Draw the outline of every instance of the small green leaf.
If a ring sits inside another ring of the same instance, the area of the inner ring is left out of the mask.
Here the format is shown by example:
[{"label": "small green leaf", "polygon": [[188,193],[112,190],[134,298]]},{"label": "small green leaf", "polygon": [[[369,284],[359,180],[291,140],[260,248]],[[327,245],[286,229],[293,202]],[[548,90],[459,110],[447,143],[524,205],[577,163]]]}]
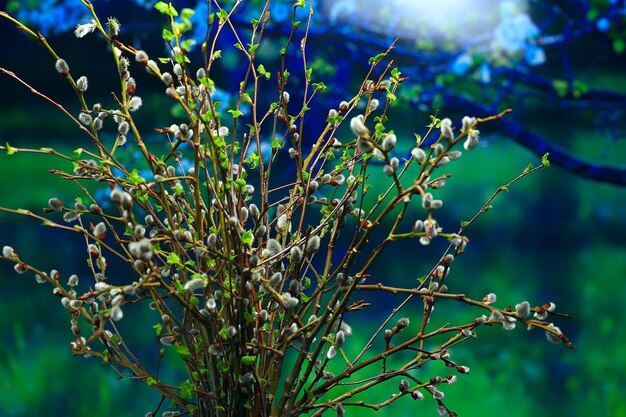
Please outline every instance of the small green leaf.
[{"label": "small green leaf", "polygon": [[6,142],[6,151],[7,155],[12,155],[16,153],[17,151],[16,149],[10,146],[8,142]]},{"label": "small green leaf", "polygon": [[550,167],[549,154],[550,153],[545,153],[542,157],[542,162],[543,166],[547,168]]},{"label": "small green leaf", "polygon": [[187,399],[191,399],[192,398],[193,390],[195,387],[193,383],[192,383],[188,380],[186,380],[179,386],[180,390],[180,396],[183,398]]},{"label": "small green leaf", "polygon": [[191,18],[195,13],[196,12],[192,9],[188,8],[183,8],[181,11],[181,17],[187,19]]},{"label": "small green leaf", "polygon": [[147,377],[146,382],[147,385],[151,387],[156,385],[157,383],[157,381],[152,377]]},{"label": "small green leaf", "polygon": [[568,89],[568,85],[567,81],[559,79],[556,79],[552,81],[553,88],[554,88],[556,92],[558,97],[564,97],[567,95]]},{"label": "small green leaf", "polygon": [[242,244],[246,246],[252,246],[254,240],[254,236],[252,232],[253,231],[248,230],[242,235],[241,240]]},{"label": "small green leaf", "polygon": [[221,9],[217,14],[219,20],[222,22],[228,18],[228,13],[225,9]]},{"label": "small green leaf", "polygon": [[254,365],[256,362],[257,356],[243,356],[241,360],[241,363],[244,365],[249,365],[247,366]]},{"label": "small green leaf", "polygon": [[377,55],[373,57],[372,57],[368,60],[368,64],[371,65],[376,64],[382,60],[384,58],[385,54],[386,53],[381,53]]},{"label": "small green leaf", "polygon": [[162,14],[169,15],[167,16],[173,17],[178,16],[178,13],[174,7],[171,3],[168,4],[164,2],[160,1],[155,4],[154,8],[160,12]]},{"label": "small green leaf", "polygon": [[177,345],[176,348],[177,353],[180,355],[183,360],[190,359],[192,355],[186,345]]},{"label": "small green leaf", "polygon": [[271,148],[274,149],[281,149],[283,146],[282,142],[277,138],[276,137],[272,140],[271,144]]},{"label": "small green leaf", "polygon": [[197,43],[195,40],[192,39],[188,39],[181,42],[181,48],[187,52],[190,52],[193,46]]},{"label": "small green leaf", "polygon": [[228,114],[229,112],[233,118],[236,119],[244,113],[239,110],[228,110]]},{"label": "small green leaf", "polygon": [[220,372],[225,373],[229,371],[229,367],[227,363],[223,361],[221,361],[216,364],[217,368]]},{"label": "small green leaf", "polygon": [[623,53],[626,48],[626,43],[624,39],[622,38],[615,38],[613,41],[613,49],[616,54],[620,54]]},{"label": "small green leaf", "polygon": [[156,336],[160,336],[162,332],[163,327],[161,323],[158,323],[153,326],[153,327],[155,330]]},{"label": "small green leaf", "polygon": [[166,41],[170,41],[174,39],[174,34],[169,30],[164,28],[162,32],[162,38]]},{"label": "small green leaf", "polygon": [[523,170],[523,174],[525,174],[529,172],[534,168],[532,164],[530,162],[527,167]]},{"label": "small green leaf", "polygon": [[171,265],[173,265],[180,264],[181,260],[179,256],[175,253],[174,252],[170,252],[168,255],[167,259],[167,263]]}]

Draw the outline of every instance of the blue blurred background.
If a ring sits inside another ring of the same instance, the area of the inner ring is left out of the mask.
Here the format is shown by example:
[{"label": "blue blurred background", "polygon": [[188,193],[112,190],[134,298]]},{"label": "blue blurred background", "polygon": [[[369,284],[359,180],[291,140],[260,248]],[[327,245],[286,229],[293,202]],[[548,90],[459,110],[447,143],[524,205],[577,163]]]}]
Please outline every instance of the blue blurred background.
[{"label": "blue blurred background", "polygon": [[[476,1],[368,0],[318,1],[307,53],[317,81],[323,81],[331,88],[312,106],[309,127],[326,117],[327,110],[353,95],[367,69],[367,59],[386,49],[396,36],[397,46],[391,57],[408,79],[393,108],[389,125],[398,133],[400,149],[411,150],[414,133],[424,134],[431,114],[451,117],[457,125],[463,115],[485,117],[510,107],[514,111],[503,120],[483,126],[481,146],[448,168],[453,177],[436,196],[444,201],[440,222],[451,231],[474,214],[495,189],[520,173],[529,162],[538,165],[542,154],[551,152],[553,167],[523,180],[493,202],[494,208],[471,227],[469,248],[454,264],[449,288],[476,298],[495,291],[502,306],[528,300],[537,305],[551,300],[574,319],[556,323],[569,335],[577,350],[549,344],[542,333],[490,328],[479,331],[477,340],[455,347],[454,356],[473,371],[445,390],[448,407],[464,416],[626,416],[626,334],[623,323],[626,318],[626,120],[626,1],[535,1],[489,0]],[[13,272],[11,265],[2,263],[0,269],[0,408],[3,416],[144,416],[159,400],[149,388],[129,380],[117,381],[114,373],[93,359],[73,358],[68,347],[71,337],[68,315],[48,288]],[[10,1],[6,9],[45,34],[75,74],[85,74],[91,79],[87,99],[109,101],[115,87],[114,67],[100,39],[92,35],[78,41],[71,32],[88,18],[78,0]],[[90,144],[57,109],[34,96],[7,76],[0,77],[0,142],[17,147],[51,147],[67,152]],[[71,202],[77,190],[48,172],[49,168],[71,169],[67,163],[48,156],[21,154],[0,157],[0,206],[40,211],[52,195]],[[11,244],[26,259],[35,259],[42,270],[58,269],[64,277],[84,268],[82,257],[74,256],[81,244],[75,237],[42,228],[36,221],[0,214],[0,245]],[[77,114],[79,107],[69,87],[55,72],[52,59],[41,46],[17,31],[9,21],[0,20],[0,64]],[[93,0],[100,17],[115,16],[122,22],[122,39],[155,55],[166,55],[159,38],[162,19],[148,1]],[[378,279],[403,280],[408,287],[430,270],[438,252],[410,247],[402,255],[411,262],[386,262]],[[146,130],[169,123],[160,84],[135,70],[143,105],[140,118]],[[276,63],[271,61],[289,31],[292,14],[291,2],[272,1],[273,19],[258,58],[275,72]],[[223,40],[223,72],[214,76],[226,101],[244,66],[239,55],[227,50],[233,39]],[[150,328],[156,317],[138,310],[125,327],[143,329],[130,337],[140,351],[152,352],[156,347]],[[414,403],[407,399],[375,414],[381,416],[436,415],[434,400]],[[194,36],[201,42],[206,30],[206,2],[179,1],[175,6],[196,8]],[[450,304],[439,307],[452,322],[473,317],[479,312]],[[236,18],[245,23],[258,15],[258,1],[245,2]],[[368,317],[374,329],[393,305],[381,304]],[[367,397],[383,400],[394,391],[381,388]],[[350,416],[371,416],[372,411],[350,410]],[[287,61],[299,69],[297,55]],[[129,160],[134,156],[131,146],[126,148]],[[419,306],[402,314],[419,313]],[[199,47],[191,55],[199,57]]]}]

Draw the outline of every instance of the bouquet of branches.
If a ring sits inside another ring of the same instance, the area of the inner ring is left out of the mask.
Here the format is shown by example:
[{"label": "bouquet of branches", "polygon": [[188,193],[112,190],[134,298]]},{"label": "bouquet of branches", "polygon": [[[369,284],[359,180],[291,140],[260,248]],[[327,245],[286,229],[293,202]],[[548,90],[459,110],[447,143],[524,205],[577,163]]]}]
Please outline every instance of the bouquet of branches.
[{"label": "bouquet of branches", "polygon": [[[119,88],[110,107],[89,96],[88,77],[73,73],[70,66],[43,37],[3,11],[0,15],[37,40],[53,55],[51,63],[74,91],[82,109],[75,114],[3,67],[3,72],[58,108],[91,140],[91,146],[66,155],[51,148],[31,149],[0,146],[7,156],[23,153],[51,154],[71,163],[72,169],[56,169],[51,172],[76,185],[80,193],[71,205],[52,196],[42,214],[24,209],[0,209],[44,221],[44,225],[80,235],[90,274],[62,276],[58,271],[45,272],[11,246],[4,246],[0,258],[13,263],[17,274],[34,274],[37,282],[49,284],[70,316],[73,355],[97,358],[123,376],[141,381],[162,395],[162,401],[145,415],[291,417],[329,413],[342,417],[351,408],[380,409],[394,402],[433,398],[438,415],[457,415],[445,405],[443,386],[470,372],[467,364],[457,363],[449,348],[474,337],[481,326],[526,327],[544,330],[549,341],[572,347],[567,337],[547,318],[558,314],[552,302],[535,306],[526,301],[498,308],[495,293],[476,299],[447,290],[452,264],[467,246],[466,229],[489,208],[491,200],[521,178],[549,165],[547,154],[537,167],[528,166],[520,175],[496,190],[491,199],[457,231],[446,231],[435,216],[444,203],[435,196],[450,178],[444,169],[479,144],[479,126],[506,113],[465,118],[455,127],[450,119],[433,117],[426,133],[411,139],[407,156],[396,149],[398,138],[388,126],[396,91],[407,81],[389,58],[394,46],[369,60],[370,70],[353,96],[322,112],[328,115],[322,123],[305,123],[316,98],[328,86],[315,81],[306,52],[314,5],[298,0],[293,5],[292,31],[273,64],[280,69],[274,74],[256,61],[270,18],[270,1],[260,5],[257,17],[246,21],[237,16],[240,0],[227,7],[217,0],[210,2],[205,42],[201,46],[203,62],[192,62],[187,35],[192,28],[192,11],[159,1],[155,7],[168,20],[162,35],[168,52],[157,59],[125,42],[118,19],[100,20],[91,3],[81,0],[92,19],[76,28],[76,37],[99,36],[110,49],[112,68],[119,76]],[[186,380],[174,383],[159,376],[159,367],[141,361],[116,324],[142,305],[158,312],[158,320],[137,331],[155,332],[162,351],[170,349],[180,357]],[[428,245],[435,239],[448,240],[447,249],[433,263],[429,273],[409,285],[370,274],[371,266],[385,258],[393,245]],[[150,142],[137,123],[143,109],[133,72],[146,70],[155,80],[147,87],[160,89],[177,111],[169,126],[153,126],[165,151]],[[236,98],[230,105],[217,101],[214,75],[221,62],[220,39],[226,33],[236,41],[233,47],[248,64],[240,83],[231,89]],[[475,320],[433,327],[429,323],[435,307],[443,299],[477,308]],[[358,324],[373,307],[358,294],[386,294],[396,300],[391,314],[378,314],[379,326]],[[394,385],[392,396],[375,403],[358,395],[386,382]],[[399,314],[408,303],[420,303],[421,316],[408,318]],[[346,350],[355,332],[365,335],[365,345]],[[372,200],[373,177],[384,178],[384,189]],[[120,156],[129,148],[139,152],[140,159],[125,163]],[[291,67],[286,57],[297,48],[302,67]],[[401,353],[410,358],[392,370],[387,361]],[[107,205],[94,197],[93,186],[107,189]],[[106,258],[115,258],[127,271],[110,271]],[[443,374],[428,369],[432,362],[444,363],[449,371]]]}]

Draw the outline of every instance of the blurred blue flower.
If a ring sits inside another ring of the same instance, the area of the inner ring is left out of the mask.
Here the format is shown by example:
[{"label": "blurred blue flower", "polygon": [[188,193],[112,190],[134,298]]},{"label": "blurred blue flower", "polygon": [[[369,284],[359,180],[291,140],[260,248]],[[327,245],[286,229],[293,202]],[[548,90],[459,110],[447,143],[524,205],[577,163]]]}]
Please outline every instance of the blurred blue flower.
[{"label": "blurred blue flower", "polygon": [[21,4],[16,14],[17,19],[35,27],[40,32],[45,36],[62,33],[74,29],[76,25],[87,19],[87,9],[83,7],[79,7],[73,2],[67,1],[43,0],[38,3],[32,4],[28,2]]},{"label": "blurred blue flower", "polygon": [[479,78],[482,83],[486,84],[490,83],[491,79],[491,69],[487,61],[484,61],[480,67],[479,70]]},{"label": "blurred blue flower", "polygon": [[524,57],[526,62],[531,66],[535,66],[540,65],[545,63],[546,59],[545,51],[540,47],[536,45],[529,45],[526,49]]},{"label": "blurred blue flower", "polygon": [[609,30],[611,25],[610,20],[606,17],[602,17],[595,21],[596,27],[600,32],[605,32]]},{"label": "blurred blue flower", "polygon": [[205,41],[208,28],[207,18],[208,14],[208,3],[204,1],[199,1],[194,10],[194,15],[190,18],[193,28],[191,39],[195,40],[198,43],[195,45],[201,45]]},{"label": "blurred blue flower", "polygon": [[455,59],[452,63],[450,67],[450,71],[457,75],[462,75],[466,73],[471,67],[473,62],[471,55],[465,52],[464,52]]},{"label": "blurred blue flower", "polygon": [[510,18],[502,20],[496,28],[494,33],[497,44],[504,49],[507,53],[512,54],[524,50],[529,40],[539,37],[540,32],[537,26],[533,23],[528,15],[523,12]]}]

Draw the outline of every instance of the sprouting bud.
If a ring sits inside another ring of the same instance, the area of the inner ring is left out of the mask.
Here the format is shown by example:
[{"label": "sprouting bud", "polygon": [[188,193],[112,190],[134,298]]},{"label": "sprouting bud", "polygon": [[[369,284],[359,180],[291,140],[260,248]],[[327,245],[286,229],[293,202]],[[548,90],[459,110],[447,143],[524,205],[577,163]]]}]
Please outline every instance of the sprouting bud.
[{"label": "sprouting bud", "polygon": [[438,405],[437,410],[438,415],[442,417],[448,416],[449,413],[448,412],[447,408],[442,404],[440,405]]},{"label": "sprouting bud", "polygon": [[177,63],[177,64],[174,65],[173,70],[174,74],[180,78],[183,74],[183,69],[181,65]]},{"label": "sprouting bud", "polygon": [[410,319],[405,317],[398,320],[397,327],[399,329],[403,329],[409,325],[410,323]]},{"label": "sprouting bud", "polygon": [[371,100],[369,106],[369,111],[374,112],[379,106],[379,100],[374,98],[374,99]]},{"label": "sprouting bud", "polygon": [[113,321],[118,321],[122,319],[123,317],[123,312],[119,304],[113,306],[110,311],[110,316]]},{"label": "sprouting bud", "polygon": [[61,211],[64,206],[64,204],[57,198],[50,198],[48,201],[48,205],[52,210],[57,211]]},{"label": "sprouting bud", "polygon": [[138,110],[141,106],[142,104],[142,100],[141,98],[137,96],[134,96],[130,99],[129,104],[129,111],[134,111]]},{"label": "sprouting bud", "polygon": [[346,101],[341,101],[339,105],[339,110],[342,111],[342,112],[347,110],[349,105],[350,104]]},{"label": "sprouting bud", "polygon": [[359,137],[357,140],[357,149],[362,153],[367,153],[372,152],[374,148],[373,147],[369,140]]},{"label": "sprouting bud", "polygon": [[147,62],[149,58],[146,52],[142,50],[137,50],[135,54],[135,57],[136,61],[145,65]]},{"label": "sprouting bud", "polygon": [[106,235],[106,226],[102,221],[95,226],[93,230],[93,234],[96,238],[97,239],[103,239]]},{"label": "sprouting bud", "polygon": [[227,328],[227,334],[228,338],[233,338],[237,333],[237,329],[233,326],[232,325]]},{"label": "sprouting bud", "polygon": [[396,135],[394,134],[388,134],[384,139],[381,146],[384,151],[388,151],[392,150],[395,146],[397,141]]},{"label": "sprouting bud", "polygon": [[63,76],[67,76],[69,73],[69,67],[66,61],[62,59],[58,59],[55,64],[55,68],[58,73]]},{"label": "sprouting bud", "polygon": [[353,117],[350,122],[350,127],[354,135],[359,137],[364,136],[369,134],[369,129],[364,125],[363,121],[363,117],[362,115],[358,115],[358,116]]},{"label": "sprouting bud", "polygon": [[551,302],[548,303],[547,311],[550,312],[554,312],[556,310],[556,306],[555,303]]},{"label": "sprouting bud", "polygon": [[461,130],[464,132],[468,131],[473,128],[476,124],[478,120],[474,117],[470,117],[466,116],[462,118],[462,126]]},{"label": "sprouting bud", "polygon": [[28,268],[26,264],[21,263],[17,263],[14,265],[14,269],[18,274],[22,274],[28,271]]},{"label": "sprouting bud", "polygon": [[399,384],[399,386],[398,388],[401,393],[404,393],[408,389],[409,383],[406,379],[402,379]]},{"label": "sprouting bud", "polygon": [[432,204],[433,198],[432,194],[430,193],[425,193],[422,197],[422,207],[428,209],[430,209]]},{"label": "sprouting bud", "polygon": [[280,253],[283,249],[281,244],[275,239],[269,239],[267,243],[267,249],[269,252],[270,256],[275,256]]},{"label": "sprouting bud", "polygon": [[516,313],[521,317],[524,318],[530,315],[531,309],[530,305],[528,301],[523,301],[515,306]]},{"label": "sprouting bud", "polygon": [[333,118],[337,116],[337,114],[338,114],[336,109],[330,109],[328,113],[328,118]]},{"label": "sprouting bud", "polygon": [[549,327],[552,331],[553,332],[547,331],[545,332],[547,340],[551,343],[557,344],[562,343],[562,339],[558,336],[563,334],[562,333],[559,328],[550,323]]},{"label": "sprouting bud", "polygon": [[78,24],[74,32],[74,33],[77,38],[81,38],[94,31],[96,27],[96,23],[94,19],[89,22],[84,24]]},{"label": "sprouting bud", "polygon": [[320,237],[317,235],[313,235],[307,241],[305,250],[307,253],[311,253],[316,252],[319,250],[320,246]]},{"label": "sprouting bud", "polygon": [[450,141],[454,139],[454,135],[451,127],[452,121],[448,118],[444,118],[440,123],[441,136],[446,140]]},{"label": "sprouting bud", "polygon": [[336,356],[337,352],[337,350],[335,346],[333,345],[332,347],[331,345],[327,353],[327,359],[331,360],[332,359]]},{"label": "sprouting bud", "polygon": [[77,79],[76,84],[77,89],[81,92],[85,92],[88,88],[88,80],[86,76],[82,76]]},{"label": "sprouting bud", "polygon": [[437,400],[442,400],[445,396],[445,395],[442,391],[436,390],[434,390],[433,394],[432,392],[433,398],[435,398]]},{"label": "sprouting bud", "polygon": [[109,17],[106,24],[108,28],[108,34],[109,36],[114,38],[118,36],[121,28],[121,25],[118,19],[114,17]]},{"label": "sprouting bud", "polygon": [[168,72],[163,72],[161,76],[161,80],[164,84],[168,86],[172,84],[173,83],[173,79],[172,75]]},{"label": "sprouting bud", "polygon": [[206,77],[206,72],[204,68],[199,68],[196,72],[196,78],[201,79]]},{"label": "sprouting bud", "polygon": [[457,372],[461,373],[462,374],[469,374],[470,372],[470,368],[466,366],[457,366],[456,368]]},{"label": "sprouting bud", "polygon": [[419,391],[415,391],[411,393],[411,397],[415,400],[422,400],[424,399],[424,395]]},{"label": "sprouting bud", "polygon": [[126,208],[130,208],[132,205],[132,196],[128,193],[117,188],[113,188],[115,189],[111,190],[110,197],[111,200],[114,204],[121,205]]},{"label": "sprouting bud", "polygon": [[79,285],[78,284],[79,280],[77,275],[76,274],[72,274],[68,279],[68,285],[73,286]]},{"label": "sprouting bud", "polygon": [[458,151],[454,150],[456,151],[450,151],[447,153],[447,157],[451,160],[455,160],[459,159],[462,155],[462,151]]},{"label": "sprouting bud", "polygon": [[192,279],[186,282],[184,286],[184,290],[186,291],[193,292],[195,291],[203,288],[205,284],[204,285],[204,280],[199,278],[195,278],[197,279]]},{"label": "sprouting bud", "polygon": [[297,264],[298,263],[302,260],[302,251],[299,246],[295,246],[291,248],[290,253],[290,257],[291,261]]},{"label": "sprouting bud", "polygon": [[497,298],[495,293],[490,293],[483,297],[483,303],[488,304],[492,304],[497,301],[496,300]]},{"label": "sprouting bud", "polygon": [[392,176],[395,172],[395,171],[391,165],[385,165],[383,168],[383,172],[388,176]]},{"label": "sprouting bud", "polygon": [[478,130],[472,129],[468,132],[467,137],[465,141],[463,146],[465,150],[470,150],[474,148],[475,148],[479,141],[479,136],[480,132]]},{"label": "sprouting bud", "polygon": [[2,250],[2,255],[7,258],[15,258],[16,256],[16,254],[13,248],[9,246],[4,246]]},{"label": "sprouting bud", "polygon": [[515,329],[517,320],[514,318],[509,316],[505,316],[505,319],[503,323],[503,328],[506,330],[511,330]]},{"label": "sprouting bud", "polygon": [[416,147],[411,152],[412,156],[416,159],[417,162],[421,164],[426,160],[426,154],[424,150],[420,148]]},{"label": "sprouting bud", "polygon": [[337,347],[341,347],[345,341],[346,336],[344,331],[340,330],[339,330],[336,335],[335,338],[335,343]]},{"label": "sprouting bud", "polygon": [[[288,293],[284,293],[286,294],[283,294],[283,301],[286,309],[290,310],[295,308],[299,303],[298,299],[290,296],[292,295]],[[285,295],[289,295],[286,298]],[[298,282],[296,281],[291,281],[294,282]]]},{"label": "sprouting bud", "polygon": [[499,322],[504,322],[505,320],[505,316],[498,310],[493,310],[489,318],[489,320]]},{"label": "sprouting bud", "polygon": [[343,403],[336,403],[335,407],[336,417],[344,417],[345,415],[345,410],[342,404]]},{"label": "sprouting bud", "polygon": [[282,94],[282,99],[285,104],[289,103],[290,98],[290,94],[286,91],[283,91]]},{"label": "sprouting bud", "polygon": [[164,336],[159,339],[160,343],[164,345],[165,346],[169,346],[173,345],[175,341],[175,337],[173,336]]},{"label": "sprouting bud", "polygon": [[258,220],[260,216],[260,212],[256,204],[253,203],[248,206],[249,212],[252,217],[254,220]]},{"label": "sprouting bud", "polygon": [[281,232],[287,232],[291,225],[288,218],[286,213],[282,213],[278,218],[276,224],[276,229]]},{"label": "sprouting bud", "polygon": [[122,135],[126,135],[128,132],[130,127],[128,122],[124,121],[118,125],[118,132]]},{"label": "sprouting bud", "polygon": [[85,125],[89,125],[92,121],[92,119],[91,115],[87,113],[81,112],[78,117],[79,121],[83,124]]},{"label": "sprouting bud", "polygon": [[450,254],[448,254],[444,257],[443,261],[443,265],[448,268],[451,266],[455,259],[454,255]]}]

